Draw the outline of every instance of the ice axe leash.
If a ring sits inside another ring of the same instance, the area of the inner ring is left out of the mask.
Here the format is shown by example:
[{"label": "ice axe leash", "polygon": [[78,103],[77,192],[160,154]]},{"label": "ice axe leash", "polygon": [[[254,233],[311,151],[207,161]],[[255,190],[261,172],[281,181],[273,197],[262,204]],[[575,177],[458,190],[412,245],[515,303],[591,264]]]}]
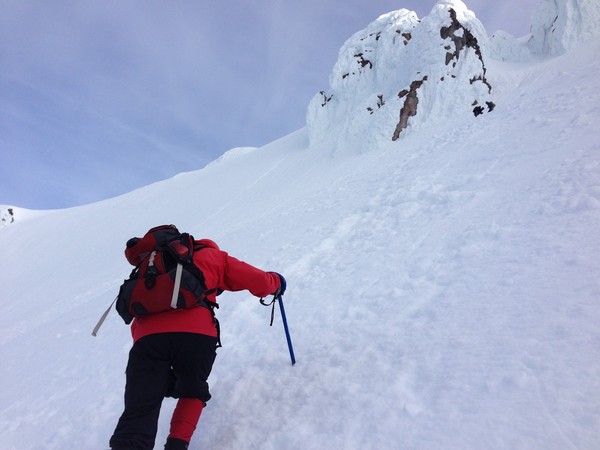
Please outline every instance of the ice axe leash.
[{"label": "ice axe leash", "polygon": [[289,352],[292,366],[296,363],[294,352],[286,316],[282,296],[280,293],[278,296],[274,296],[270,303],[268,303],[262,298],[260,299],[260,303],[265,306],[272,306],[271,315],[270,326],[272,326],[274,321],[275,301],[279,304],[280,309],[285,333]]}]

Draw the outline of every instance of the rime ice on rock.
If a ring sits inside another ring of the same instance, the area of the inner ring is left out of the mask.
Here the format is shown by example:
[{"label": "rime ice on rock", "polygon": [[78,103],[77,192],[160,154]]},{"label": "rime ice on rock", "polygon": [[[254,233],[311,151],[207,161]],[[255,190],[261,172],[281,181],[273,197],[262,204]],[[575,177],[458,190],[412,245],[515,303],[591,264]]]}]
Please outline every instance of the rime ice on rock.
[{"label": "rime ice on rock", "polygon": [[307,123],[311,145],[321,145],[340,150],[348,148],[350,142],[362,142],[366,146],[362,150],[378,147],[384,142],[396,141],[406,133],[422,124],[445,121],[455,115],[472,115],[477,107],[488,113],[487,103],[492,101],[493,87],[487,78],[486,54],[487,34],[479,21],[461,0],[443,0],[436,4],[429,15],[421,21],[414,12],[403,9],[383,15],[346,41],[340,50],[338,58],[330,76],[330,87],[315,96],[308,107]]},{"label": "rime ice on rock", "polygon": [[491,56],[495,59],[506,61],[530,61],[539,57],[558,56],[575,48],[581,43],[587,42],[600,33],[600,0],[539,0],[533,13],[531,31],[528,35],[517,38],[503,31],[496,31],[490,39],[489,46]]},{"label": "rime ice on rock", "polygon": [[549,0],[539,0],[532,22],[532,37],[528,45],[532,53],[550,56],[562,54],[576,47],[578,43],[587,41],[600,32],[600,2],[596,0],[565,0],[561,1]]}]

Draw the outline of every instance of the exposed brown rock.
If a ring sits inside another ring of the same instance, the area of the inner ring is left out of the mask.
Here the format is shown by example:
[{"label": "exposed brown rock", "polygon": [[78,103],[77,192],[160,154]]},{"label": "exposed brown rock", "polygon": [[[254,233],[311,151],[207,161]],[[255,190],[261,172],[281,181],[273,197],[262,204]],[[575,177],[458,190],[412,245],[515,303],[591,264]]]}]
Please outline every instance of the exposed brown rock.
[{"label": "exposed brown rock", "polygon": [[[488,88],[488,93],[491,93],[492,88],[486,78],[486,69],[479,44],[476,37],[465,27],[458,21],[455,10],[451,7],[449,10],[451,21],[450,26],[440,28],[440,36],[444,39],[450,39],[454,45],[453,53],[450,46],[443,47],[449,51],[446,53],[445,64],[448,65],[452,60],[454,68],[460,56],[460,52],[465,48],[472,48],[480,60],[482,68],[482,74],[471,79],[471,85],[476,81],[482,81]],[[462,29],[462,33],[456,33]]]},{"label": "exposed brown rock", "polygon": [[416,80],[411,83],[409,90],[401,90],[398,95],[400,99],[405,98],[403,107],[400,112],[400,118],[392,137],[392,141],[396,141],[399,137],[403,129],[407,128],[409,118],[416,115],[419,101],[417,94],[417,91],[428,78],[426,75],[420,80]]},{"label": "exposed brown rock", "polygon": [[323,107],[331,100],[333,95],[331,95],[328,97],[324,91],[320,91],[319,93],[321,94],[323,98],[323,102],[321,104],[322,108]]},{"label": "exposed brown rock", "polygon": [[358,62],[363,68],[367,66],[367,64],[371,70],[373,67],[373,65],[371,61],[364,58],[364,54],[361,52],[354,55],[354,57],[358,59]]}]

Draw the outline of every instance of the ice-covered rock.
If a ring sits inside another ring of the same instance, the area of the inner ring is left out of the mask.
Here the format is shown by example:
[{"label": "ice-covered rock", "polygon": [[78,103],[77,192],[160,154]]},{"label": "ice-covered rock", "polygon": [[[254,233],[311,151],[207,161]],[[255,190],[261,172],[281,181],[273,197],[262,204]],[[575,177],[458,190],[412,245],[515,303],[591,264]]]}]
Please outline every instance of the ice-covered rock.
[{"label": "ice-covered rock", "polygon": [[596,0],[539,0],[533,17],[532,30],[532,37],[528,44],[529,48],[534,54],[547,55],[559,55],[575,48],[577,44],[585,42],[600,33],[600,1]]},{"label": "ice-covered rock", "polygon": [[329,89],[322,91],[311,100],[307,114],[307,124],[311,145],[321,145],[340,150],[349,148],[351,142],[360,142],[363,150],[380,146],[383,141],[392,142],[426,122],[444,121],[453,115],[480,114],[493,110],[492,93],[493,88],[487,77],[487,34],[481,23],[461,0],[444,0],[437,3],[427,17],[420,21],[415,12],[403,9],[383,15],[346,41],[340,50],[338,58],[330,76]]},{"label": "ice-covered rock", "polygon": [[531,33],[518,39],[503,31],[496,32],[490,37],[489,48],[491,57],[503,61],[530,61],[536,58],[557,56],[574,49],[580,44],[587,42],[600,33],[600,0],[538,0],[532,18]]}]

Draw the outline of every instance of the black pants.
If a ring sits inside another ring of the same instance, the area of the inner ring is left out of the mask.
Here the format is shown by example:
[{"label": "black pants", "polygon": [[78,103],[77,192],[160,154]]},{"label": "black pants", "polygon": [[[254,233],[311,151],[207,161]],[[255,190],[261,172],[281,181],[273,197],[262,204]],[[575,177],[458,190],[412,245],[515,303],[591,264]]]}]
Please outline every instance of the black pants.
[{"label": "black pants", "polygon": [[130,352],[126,373],[126,383],[124,399],[125,406],[110,442],[111,449],[152,450],[154,446],[161,404],[164,397],[187,398],[196,398],[206,402],[211,398],[207,381],[216,356],[217,339],[213,337],[194,333],[161,333],[143,337],[134,344]]}]

